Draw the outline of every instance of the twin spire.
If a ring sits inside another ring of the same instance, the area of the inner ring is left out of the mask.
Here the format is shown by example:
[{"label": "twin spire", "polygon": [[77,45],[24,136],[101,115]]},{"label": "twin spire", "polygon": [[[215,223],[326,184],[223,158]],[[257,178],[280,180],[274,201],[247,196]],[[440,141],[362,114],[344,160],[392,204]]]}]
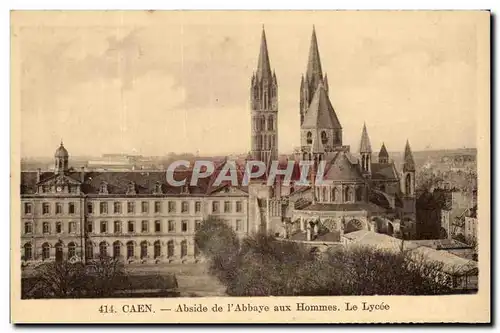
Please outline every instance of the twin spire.
[{"label": "twin spire", "polygon": [[323,81],[323,75],[317,39],[314,24],[312,33],[310,47],[308,61],[306,74],[306,78],[313,88],[313,91],[317,87],[320,81]]}]

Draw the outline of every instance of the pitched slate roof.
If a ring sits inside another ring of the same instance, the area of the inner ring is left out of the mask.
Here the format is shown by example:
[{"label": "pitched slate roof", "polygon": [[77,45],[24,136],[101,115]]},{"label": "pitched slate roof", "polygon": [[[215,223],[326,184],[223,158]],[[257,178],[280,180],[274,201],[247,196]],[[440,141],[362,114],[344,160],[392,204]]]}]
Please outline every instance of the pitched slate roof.
[{"label": "pitched slate roof", "polygon": [[342,128],[339,121],[334,109],[329,99],[324,85],[320,82],[308,109],[305,114],[303,123],[302,123],[301,127],[305,129],[340,129]]},{"label": "pitched slate roof", "polygon": [[[135,191],[137,195],[153,195],[157,183],[160,183],[163,195],[204,195],[212,193],[227,185],[225,182],[216,188],[212,186],[218,174],[215,172],[209,177],[199,179],[196,186],[189,186],[192,175],[192,170],[176,170],[173,175],[173,179],[179,181],[185,179],[187,186],[173,186],[167,182],[167,171],[134,171],[128,172],[114,171],[94,172],[96,171],[85,172],[82,187],[83,194],[98,194],[102,183],[107,183],[108,195],[125,195],[131,183],[135,185]],[[37,172],[21,172],[21,194],[36,194]],[[45,172],[40,175],[41,182],[45,181],[54,176],[54,172]],[[66,175],[80,182],[81,172],[73,172]],[[237,186],[240,190],[247,191],[247,187]],[[238,179],[241,185],[241,175]]]},{"label": "pitched slate roof", "polygon": [[332,161],[330,161],[327,165],[324,177],[325,180],[344,181],[364,181],[364,178],[361,173],[358,164],[354,164],[349,154],[345,152],[338,151]]}]

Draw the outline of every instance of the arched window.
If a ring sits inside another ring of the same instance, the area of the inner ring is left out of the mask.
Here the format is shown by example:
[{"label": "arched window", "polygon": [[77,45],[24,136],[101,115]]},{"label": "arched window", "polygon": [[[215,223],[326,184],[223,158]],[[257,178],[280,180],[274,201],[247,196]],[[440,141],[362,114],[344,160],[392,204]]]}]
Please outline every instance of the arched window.
[{"label": "arched window", "polygon": [[141,259],[144,258],[146,258],[148,255],[148,245],[147,241],[143,241],[143,243],[142,241],[140,245],[141,251]]},{"label": "arched window", "polygon": [[339,131],[335,131],[335,141],[336,143],[340,143],[340,133]]},{"label": "arched window", "polygon": [[184,239],[181,243],[181,258],[183,258],[183,257],[187,256],[187,241],[185,240]]},{"label": "arched window", "polygon": [[268,128],[266,128],[270,131],[273,131],[274,129],[274,119],[272,115],[271,114],[268,118],[267,125],[268,123]]},{"label": "arched window", "polygon": [[85,248],[86,254],[86,258],[89,259],[93,259],[94,256],[93,251],[93,245],[91,241],[88,241],[86,244],[86,250]]},{"label": "arched window", "polygon": [[63,246],[61,242],[58,242],[55,246],[55,251],[56,261],[59,262],[63,261]]},{"label": "arched window", "polygon": [[307,132],[306,138],[307,140],[307,144],[312,144],[312,132]]},{"label": "arched window", "polygon": [[409,195],[412,194],[411,187],[412,189],[411,180],[411,175],[409,173],[406,175],[406,179],[405,184],[406,190],[405,194]]},{"label": "arched window", "polygon": [[31,243],[26,243],[24,246],[24,259],[25,261],[32,260],[32,247]]},{"label": "arched window", "polygon": [[350,187],[346,187],[344,190],[344,202],[348,202],[351,201],[351,189]]},{"label": "arched window", "polygon": [[328,143],[328,139],[327,135],[325,131],[322,131],[321,134],[321,141],[323,145],[326,145]]},{"label": "arched window", "polygon": [[44,243],[42,246],[42,259],[45,260],[49,259],[50,257],[50,245],[48,243]]},{"label": "arched window", "polygon": [[363,188],[359,187],[356,190],[356,201],[363,201]]},{"label": "arched window", "polygon": [[322,194],[322,201],[325,202],[328,200],[328,192],[327,187],[323,187]]},{"label": "arched window", "polygon": [[132,241],[128,241],[126,245],[127,247],[127,259],[133,258],[134,256],[134,250],[135,246],[133,242]]},{"label": "arched window", "polygon": [[154,258],[157,258],[161,256],[161,242],[158,240],[154,242]]},{"label": "arched window", "polygon": [[70,242],[68,245],[68,259],[70,259],[76,256],[76,246],[74,242]]},{"label": "arched window", "polygon": [[113,244],[113,256],[115,259],[120,257],[121,255],[121,243],[119,241],[115,241]]},{"label": "arched window", "polygon": [[169,258],[174,256],[174,242],[175,241],[172,240],[168,241],[167,246],[167,255]]},{"label": "arched window", "polygon": [[107,243],[103,241],[99,245],[99,255],[102,257],[107,257]]},{"label": "arched window", "polygon": [[333,188],[332,191],[331,201],[334,202],[336,202],[337,201],[339,197],[338,194],[338,190],[337,188]]}]

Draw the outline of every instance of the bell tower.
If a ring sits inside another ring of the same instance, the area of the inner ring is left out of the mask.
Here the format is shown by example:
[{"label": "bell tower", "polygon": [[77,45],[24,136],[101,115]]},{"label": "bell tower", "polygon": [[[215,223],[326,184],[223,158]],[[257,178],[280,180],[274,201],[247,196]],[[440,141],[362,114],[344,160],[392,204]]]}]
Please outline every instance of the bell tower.
[{"label": "bell tower", "polygon": [[258,60],[257,70],[253,73],[251,81],[251,116],[252,120],[251,141],[251,154],[253,159],[261,161],[267,164],[278,159],[278,131],[277,127],[278,121],[278,86],[275,73],[271,71],[265,31],[263,26],[261,39],[260,52]]},{"label": "bell tower", "polygon": [[55,158],[55,162],[54,173],[58,174],[62,174],[66,173],[69,169],[69,156],[68,152],[64,146],[62,140],[61,141],[60,145],[57,149],[54,156]]}]

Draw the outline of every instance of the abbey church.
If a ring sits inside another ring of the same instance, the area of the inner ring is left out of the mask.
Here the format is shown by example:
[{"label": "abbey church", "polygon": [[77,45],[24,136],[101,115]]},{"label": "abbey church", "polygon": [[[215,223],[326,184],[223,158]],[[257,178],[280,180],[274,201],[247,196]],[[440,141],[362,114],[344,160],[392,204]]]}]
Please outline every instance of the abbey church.
[{"label": "abbey church", "polygon": [[[217,185],[214,181],[222,165],[217,166],[213,176],[194,186],[173,187],[167,181],[167,173],[162,170],[116,171],[76,170],[70,166],[71,162],[68,151],[62,142],[54,153],[54,170],[22,171],[20,188],[21,200],[21,247],[23,264],[28,265],[45,261],[80,260],[92,260],[100,256],[110,256],[121,259],[128,264],[157,263],[182,263],[197,262],[201,258],[193,239],[197,226],[210,215],[226,221],[240,237],[255,232],[264,231],[286,239],[300,241],[341,242],[343,234],[362,229],[411,238],[415,231],[415,165],[409,143],[406,142],[403,166],[397,166],[390,160],[386,147],[382,145],[377,157],[373,157],[367,126],[360,124],[361,134],[359,148],[355,154],[343,140],[342,110],[335,110],[330,99],[327,75],[323,72],[316,33],[313,28],[306,71],[300,81],[300,103],[297,110],[300,123],[301,148],[293,161],[298,168],[303,161],[310,161],[313,166],[309,176],[313,181],[305,187],[296,176],[290,184],[284,184],[279,177],[273,186],[268,186],[265,180],[258,179],[245,186],[224,183]],[[266,36],[263,29],[257,68],[251,78],[250,96],[251,112],[251,145],[248,159],[261,161],[268,165],[279,158],[278,137],[279,92],[277,75],[272,71]],[[176,171],[173,178],[189,180],[194,170]],[[313,179],[321,165],[327,165],[321,173],[328,182],[316,183]]]},{"label": "abbey church", "polygon": [[[406,143],[403,165],[400,172],[390,159],[384,143],[378,154],[378,158],[374,158],[366,124],[362,127],[358,153],[353,155],[349,145],[344,145],[342,125],[330,99],[327,75],[322,68],[316,32],[313,28],[306,71],[300,81],[300,129],[301,148],[294,161],[310,161],[317,169],[322,161],[326,167],[321,173],[326,184],[317,184],[314,180],[311,186],[301,186],[296,182],[287,187],[277,183],[268,195],[268,200],[254,200],[267,229],[286,238],[308,241],[329,241],[338,242],[345,233],[363,229],[399,236],[412,237],[415,231],[415,166],[409,142]],[[263,30],[257,70],[252,77],[251,92],[252,136],[252,158],[268,163],[277,156],[278,131],[276,127],[278,111],[278,89],[277,76],[271,69],[265,31]],[[265,191],[254,190],[250,187],[250,203],[253,195],[260,197],[265,196]]]}]

